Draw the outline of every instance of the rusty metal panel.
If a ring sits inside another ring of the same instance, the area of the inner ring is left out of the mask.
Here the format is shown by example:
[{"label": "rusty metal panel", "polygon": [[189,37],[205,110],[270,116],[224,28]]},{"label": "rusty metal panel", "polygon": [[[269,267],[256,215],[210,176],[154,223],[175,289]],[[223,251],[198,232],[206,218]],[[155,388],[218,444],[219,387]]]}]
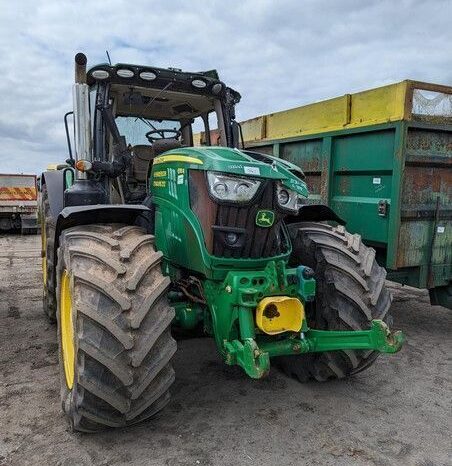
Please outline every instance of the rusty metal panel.
[{"label": "rusty metal panel", "polygon": [[324,161],[322,155],[322,147],[323,141],[320,139],[311,139],[281,144],[279,151],[280,157],[297,165],[302,169],[306,177],[306,180],[310,195],[309,198],[310,203],[318,203],[322,196],[322,185],[328,177],[328,167],[324,165]]},{"label": "rusty metal panel", "polygon": [[259,148],[258,152],[265,154],[272,155],[273,155],[274,151],[274,149],[273,145],[266,145],[262,146],[259,146]]},{"label": "rusty metal panel", "polygon": [[[405,164],[401,190],[402,209],[397,261],[397,267],[406,267],[423,266],[426,271],[426,285],[446,285],[450,276],[452,260],[452,132],[431,128],[410,126],[408,130],[406,140]],[[449,273],[442,274],[447,268]]]}]

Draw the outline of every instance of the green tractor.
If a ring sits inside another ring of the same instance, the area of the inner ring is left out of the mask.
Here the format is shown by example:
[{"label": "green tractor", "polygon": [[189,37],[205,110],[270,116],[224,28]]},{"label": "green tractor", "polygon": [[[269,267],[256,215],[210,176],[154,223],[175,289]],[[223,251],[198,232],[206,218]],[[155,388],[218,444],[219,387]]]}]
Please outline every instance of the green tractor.
[{"label": "green tractor", "polygon": [[[308,193],[303,173],[297,166],[264,154],[240,149],[240,130],[233,111],[241,96],[218,79],[216,71],[189,73],[178,70],[126,64],[101,64],[86,71],[86,55],[75,55],[74,109],[64,116],[70,154],[66,163],[41,174],[42,245],[45,312],[58,326],[62,407],[75,431],[93,432],[109,427],[128,426],[152,417],[168,403],[175,374],[171,362],[177,347],[171,329],[202,331],[214,338],[218,352],[226,364],[240,366],[247,375],[258,380],[269,373],[271,360],[283,371],[301,381],[342,378],[367,369],[381,352],[396,353],[404,342],[402,332],[391,333],[387,325],[391,296],[385,285],[386,271],[375,262],[375,251],[362,244],[360,236],[347,233],[341,220],[327,206],[307,204]],[[193,146],[193,132],[203,130],[206,135],[206,147]],[[72,115],[75,136],[68,126]]]}]

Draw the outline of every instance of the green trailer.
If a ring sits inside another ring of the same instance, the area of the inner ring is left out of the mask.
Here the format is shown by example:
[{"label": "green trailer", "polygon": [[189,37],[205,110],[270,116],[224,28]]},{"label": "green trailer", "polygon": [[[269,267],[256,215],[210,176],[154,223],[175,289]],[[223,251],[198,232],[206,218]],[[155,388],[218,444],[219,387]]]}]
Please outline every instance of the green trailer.
[{"label": "green trailer", "polygon": [[452,308],[452,169],[452,87],[409,81],[399,83],[252,119],[241,124],[244,141],[247,147],[282,158],[298,165],[304,171],[310,194],[310,202],[326,204],[345,220],[349,231],[361,234],[364,241],[375,249],[378,262],[388,270],[388,278],[400,283],[429,290],[431,302]]}]

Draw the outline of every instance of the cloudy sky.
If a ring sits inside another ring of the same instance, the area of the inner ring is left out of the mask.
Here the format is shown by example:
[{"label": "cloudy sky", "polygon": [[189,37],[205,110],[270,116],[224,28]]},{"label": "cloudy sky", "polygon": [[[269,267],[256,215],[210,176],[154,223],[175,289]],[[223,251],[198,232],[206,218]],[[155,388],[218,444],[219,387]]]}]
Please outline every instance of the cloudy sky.
[{"label": "cloudy sky", "polygon": [[190,71],[217,68],[223,80],[242,94],[237,117],[243,119],[409,78],[452,85],[452,0],[432,0],[370,1],[364,0],[238,0],[123,0],[96,1],[58,0],[2,0],[0,10],[0,172],[40,172],[48,163],[65,160],[67,154],[62,117],[71,107],[71,88],[73,77],[73,56],[78,51],[86,52],[90,65],[106,61],[105,50],[109,50],[112,61],[176,67]]}]

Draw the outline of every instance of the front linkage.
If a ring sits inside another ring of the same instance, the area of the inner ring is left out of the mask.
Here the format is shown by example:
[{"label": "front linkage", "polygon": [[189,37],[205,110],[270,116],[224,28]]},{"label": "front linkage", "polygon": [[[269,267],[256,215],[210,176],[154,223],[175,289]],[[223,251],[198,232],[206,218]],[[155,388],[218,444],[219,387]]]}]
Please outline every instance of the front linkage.
[{"label": "front linkage", "polygon": [[270,261],[263,271],[230,271],[223,282],[205,280],[203,286],[206,302],[210,312],[195,306],[187,306],[182,303],[176,304],[176,318],[182,326],[193,326],[197,320],[204,320],[204,326],[215,336],[216,344],[226,363],[241,366],[250,377],[258,379],[266,375],[270,369],[270,357],[340,350],[370,350],[386,353],[394,353],[399,351],[404,341],[404,334],[400,331],[391,333],[386,324],[380,320],[372,320],[370,330],[333,331],[309,329],[305,313],[305,305],[315,299],[316,285],[312,270],[306,267],[288,268],[284,261]]}]

